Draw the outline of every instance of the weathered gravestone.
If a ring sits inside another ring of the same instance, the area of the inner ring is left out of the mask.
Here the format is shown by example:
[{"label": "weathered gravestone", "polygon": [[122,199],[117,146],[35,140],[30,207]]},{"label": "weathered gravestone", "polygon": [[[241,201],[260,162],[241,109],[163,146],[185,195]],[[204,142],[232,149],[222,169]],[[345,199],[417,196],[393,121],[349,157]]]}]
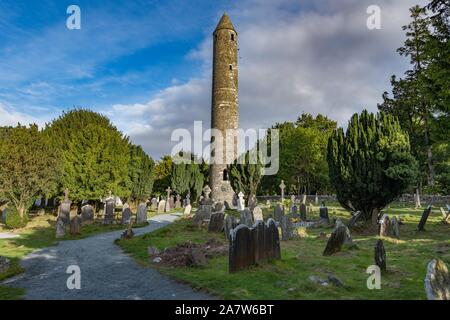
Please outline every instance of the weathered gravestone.
[{"label": "weathered gravestone", "polygon": [[189,203],[184,209],[183,214],[186,215],[190,215],[192,208],[192,207]]},{"label": "weathered gravestone", "polygon": [[328,241],[325,249],[323,253],[324,256],[329,256],[340,251],[346,237],[346,226],[342,225],[341,225],[337,227],[336,227]]},{"label": "weathered gravestone", "polygon": [[136,219],[136,224],[141,224],[146,223],[148,219],[147,214],[147,204],[145,203],[140,203],[137,210]]},{"label": "weathered gravestone", "polygon": [[56,238],[59,239],[64,237],[65,235],[65,227],[64,223],[60,217],[57,218],[56,227]]},{"label": "weathered gravestone", "polygon": [[418,227],[418,231],[425,231],[425,225],[429,216],[430,215],[432,206],[430,204],[424,211],[420,220]]},{"label": "weathered gravestone", "polygon": [[278,222],[280,222],[282,218],[283,215],[284,217],[284,206],[280,205],[282,204],[277,204],[274,208],[274,220]]},{"label": "weathered gravestone", "polygon": [[395,217],[394,216],[391,220],[391,232],[394,237],[398,239],[400,238],[400,225],[399,220]]},{"label": "weathered gravestone", "polygon": [[243,224],[249,227],[251,227],[253,224],[253,219],[252,214],[248,208],[245,209],[241,211],[240,212],[240,224]]},{"label": "weathered gravestone", "polygon": [[175,202],[174,197],[172,194],[169,199],[170,204],[170,208],[173,209],[175,208]]},{"label": "weathered gravestone", "polygon": [[319,213],[320,219],[329,223],[330,220],[329,219],[328,209],[325,205],[325,203],[322,203],[320,207]]},{"label": "weathered gravestone", "polygon": [[166,202],[165,200],[161,200],[158,205],[158,208],[157,213],[160,214],[164,213]]},{"label": "weathered gravestone", "polygon": [[224,225],[224,213],[222,212],[219,212],[211,214],[210,220],[208,228],[208,232],[222,232]]},{"label": "weathered gravestone", "polygon": [[181,196],[179,195],[176,196],[175,208],[177,209],[181,208]]},{"label": "weathered gravestone", "polygon": [[295,195],[291,195],[291,199],[290,197],[291,203],[291,210],[292,212],[292,208],[295,204],[295,197],[296,199]]},{"label": "weathered gravestone", "polygon": [[300,218],[302,221],[306,221],[307,219],[307,211],[306,204],[302,202],[300,205]]},{"label": "weathered gravestone", "polygon": [[284,191],[286,187],[286,185],[285,185],[283,180],[281,180],[281,184],[279,185],[281,192],[281,200],[282,204],[284,200]]},{"label": "weathered gravestone", "polygon": [[317,206],[319,204],[319,200],[317,192],[315,195],[315,205]]},{"label": "weathered gravestone", "polygon": [[450,277],[447,266],[442,260],[438,259],[432,259],[428,264],[427,269],[427,273],[425,279],[425,289],[428,300],[450,300]]},{"label": "weathered gravestone", "polygon": [[237,206],[237,210],[240,211],[244,210],[245,209],[245,205],[244,194],[241,192],[239,192],[238,196],[239,198],[237,204],[238,204]]},{"label": "weathered gravestone", "polygon": [[81,234],[80,229],[80,218],[77,216],[76,216],[72,218],[70,224],[70,234],[73,235],[79,235]]},{"label": "weathered gravestone", "polygon": [[59,212],[59,216],[64,224],[65,225],[69,225],[70,223],[70,216],[71,202],[68,197],[68,190],[66,189],[64,193],[65,193],[65,195],[64,199],[60,205]]},{"label": "weathered gravestone", "polygon": [[299,216],[298,212],[298,208],[295,204],[291,209],[291,214],[293,218],[298,218]]},{"label": "weathered gravestone", "polygon": [[258,206],[253,209],[253,217],[255,222],[260,221],[264,221],[262,209]]},{"label": "weathered gravestone", "polygon": [[224,233],[227,240],[229,240],[231,230],[232,230],[239,225],[235,217],[227,214],[225,217],[224,222]]},{"label": "weathered gravestone", "polygon": [[378,239],[375,248],[375,263],[382,271],[386,271],[386,254],[382,239]]},{"label": "weathered gravestone", "polygon": [[83,224],[88,224],[94,221],[94,208],[90,205],[84,205],[81,209],[81,219]]},{"label": "weathered gravestone", "polygon": [[167,195],[166,201],[165,204],[165,212],[170,212],[172,208],[171,206],[170,199],[170,195],[172,190],[171,190],[170,186],[166,189]]},{"label": "weathered gravestone", "polygon": [[267,223],[262,222],[260,221],[251,228],[241,224],[235,228],[230,232],[229,255],[229,272],[232,273],[246,269],[251,266],[275,259],[281,259],[280,248],[280,244],[278,230],[273,219],[269,219]]},{"label": "weathered gravestone", "polygon": [[362,212],[360,211],[355,212],[357,213],[351,212],[352,216],[349,221],[347,225],[348,228],[354,228],[357,223],[363,216]]},{"label": "weathered gravestone", "polygon": [[110,197],[106,199],[105,209],[104,220],[104,224],[108,225],[113,223],[114,219],[115,205],[115,200],[114,198],[110,196]]},{"label": "weathered gravestone", "polygon": [[352,246],[353,245],[353,241],[351,236],[350,229],[339,219],[337,219],[336,222],[335,228],[337,228],[341,226],[344,226],[345,228],[345,235],[343,244],[346,245]]},{"label": "weathered gravestone", "polygon": [[125,203],[122,209],[122,215],[121,224],[129,224],[132,218],[132,213],[130,208],[128,204],[126,203]]},{"label": "weathered gravestone", "polygon": [[153,211],[156,211],[158,207],[158,202],[156,198],[152,198],[151,201],[151,205],[150,209]]},{"label": "weathered gravestone", "polygon": [[284,215],[281,220],[280,223],[281,226],[282,240],[285,241],[292,239],[293,235],[293,225],[290,216],[286,215]]},{"label": "weathered gravestone", "polygon": [[391,233],[390,228],[391,230],[391,223],[388,215],[386,214],[384,214],[379,222],[379,236],[384,237],[389,237]]}]

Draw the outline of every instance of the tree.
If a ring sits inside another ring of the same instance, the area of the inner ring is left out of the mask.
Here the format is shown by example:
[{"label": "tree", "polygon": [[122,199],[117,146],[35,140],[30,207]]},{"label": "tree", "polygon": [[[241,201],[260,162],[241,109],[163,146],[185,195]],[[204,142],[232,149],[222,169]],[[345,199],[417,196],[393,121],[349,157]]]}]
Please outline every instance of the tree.
[{"label": "tree", "polygon": [[62,115],[47,125],[44,132],[50,138],[62,164],[62,173],[60,179],[59,193],[68,187],[71,199],[79,202],[83,200],[98,200],[110,191],[120,197],[127,198],[131,196],[131,183],[128,170],[130,159],[129,140],[111,124],[107,117],[89,110],[81,109],[74,109]]},{"label": "tree", "polygon": [[154,192],[158,195],[162,195],[166,194],[166,190],[171,184],[171,177],[173,162],[171,155],[164,155],[156,164],[154,170],[154,176],[155,180],[154,187]]},{"label": "tree", "polygon": [[263,167],[260,154],[254,150],[250,150],[243,154],[235,160],[232,164],[228,165],[229,179],[232,188],[236,194],[241,192],[246,196],[247,201],[257,194],[258,185],[261,179],[262,171]]},{"label": "tree", "polygon": [[[202,165],[204,164],[204,160],[200,161],[193,155],[189,153],[185,153],[181,152],[178,156],[180,157],[172,166],[171,180],[171,184],[172,188],[176,193],[181,195],[185,195],[189,193],[194,196],[194,199],[196,199],[201,195],[205,180],[205,177],[202,171]],[[181,161],[183,158],[189,161]]]},{"label": "tree", "polygon": [[130,197],[132,201],[136,203],[148,199],[151,195],[153,187],[154,179],[154,174],[153,170],[154,166],[154,162],[144,151],[141,146],[130,144],[129,148],[130,150],[130,158],[128,172],[129,177],[131,193]]},{"label": "tree", "polygon": [[366,220],[370,219],[407,189],[411,183],[415,181],[417,174],[417,162],[411,154],[408,135],[401,128],[399,122],[395,117],[381,112],[375,115],[365,110],[359,115],[355,113],[350,120],[345,136],[342,128],[337,129],[329,139],[327,160],[328,160],[330,180],[334,186],[337,194],[337,200],[345,209],[353,211],[361,211]]},{"label": "tree", "polygon": [[21,221],[26,218],[27,211],[38,197],[52,193],[56,187],[57,170],[58,170],[56,155],[45,136],[38,129],[37,125],[33,125],[26,127],[19,124],[16,128],[3,128],[0,132],[0,198],[5,200],[13,204],[19,214]]}]

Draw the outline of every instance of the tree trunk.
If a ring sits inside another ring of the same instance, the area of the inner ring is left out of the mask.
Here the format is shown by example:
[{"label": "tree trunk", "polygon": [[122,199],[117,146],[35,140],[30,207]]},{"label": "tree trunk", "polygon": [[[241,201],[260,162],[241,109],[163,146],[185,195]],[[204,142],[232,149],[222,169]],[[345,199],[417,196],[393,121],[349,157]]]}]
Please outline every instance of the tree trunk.
[{"label": "tree trunk", "polygon": [[372,210],[371,217],[372,224],[373,226],[377,226],[378,224],[379,212],[380,211],[376,208]]},{"label": "tree trunk", "polygon": [[433,187],[435,184],[435,176],[433,160],[432,147],[429,136],[428,122],[429,121],[425,120],[425,143],[427,150],[427,161],[429,173],[428,178],[428,184]]}]

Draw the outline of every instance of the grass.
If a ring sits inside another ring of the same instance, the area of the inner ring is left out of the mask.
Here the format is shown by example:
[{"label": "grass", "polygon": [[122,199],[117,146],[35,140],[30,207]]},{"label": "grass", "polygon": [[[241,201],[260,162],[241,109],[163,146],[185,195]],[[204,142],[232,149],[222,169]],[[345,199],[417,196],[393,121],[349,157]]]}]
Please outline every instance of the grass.
[{"label": "grass", "polygon": [[[423,282],[425,276],[427,263],[434,258],[439,258],[450,264],[450,242],[449,238],[450,226],[442,223],[441,214],[435,208],[429,218],[424,232],[415,231],[423,210],[416,210],[400,205],[394,205],[385,211],[391,216],[399,216],[405,224],[400,227],[400,239],[383,238],[387,254],[387,271],[382,276],[381,290],[369,290],[366,285],[367,279],[366,268],[374,263],[374,247],[378,237],[365,232],[352,234],[356,248],[346,248],[341,252],[329,257],[321,256],[327,240],[317,237],[322,232],[331,233],[332,228],[313,228],[302,231],[303,237],[281,243],[282,259],[274,262],[234,274],[228,274],[228,256],[211,259],[206,267],[185,267],[179,268],[167,267],[151,264],[147,255],[147,246],[156,246],[161,250],[181,244],[189,240],[195,243],[203,243],[213,237],[225,243],[224,234],[212,234],[194,227],[190,219],[181,219],[170,225],[154,232],[128,240],[122,240],[117,243],[141,265],[155,267],[161,272],[179,281],[188,283],[195,289],[202,289],[218,297],[228,299],[387,299],[426,299]],[[310,281],[309,277],[313,275],[326,279],[330,272],[344,283],[346,287],[323,286]],[[328,204],[331,218],[340,218],[346,221],[350,215],[336,204]],[[263,208],[265,219],[273,214],[273,208]],[[318,218],[318,207],[314,207],[313,215],[308,218]]]},{"label": "grass", "polygon": [[[11,268],[7,271],[0,274],[0,282],[6,279],[19,274],[25,271],[20,266],[20,260],[32,251],[54,245],[57,245],[58,241],[82,239],[88,237],[101,233],[119,230],[125,230],[126,226],[120,225],[104,225],[100,223],[96,223],[89,225],[83,225],[81,228],[81,235],[73,236],[67,232],[63,239],[56,240],[55,235],[55,231],[56,217],[52,215],[45,215],[41,216],[36,216],[32,218],[26,227],[20,229],[12,230],[7,229],[0,226],[0,232],[8,232],[20,235],[20,237],[11,239],[0,239],[0,255],[10,259],[11,263]],[[5,286],[0,286],[0,300],[13,299],[20,299],[24,293],[24,290]],[[143,227],[148,224],[134,225],[133,228]]]}]

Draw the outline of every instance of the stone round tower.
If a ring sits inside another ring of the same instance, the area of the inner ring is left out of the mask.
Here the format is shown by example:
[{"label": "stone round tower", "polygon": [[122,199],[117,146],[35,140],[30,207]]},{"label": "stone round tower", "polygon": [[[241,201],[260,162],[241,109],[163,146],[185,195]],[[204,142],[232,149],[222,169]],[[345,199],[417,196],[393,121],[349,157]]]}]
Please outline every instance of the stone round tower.
[{"label": "stone round tower", "polygon": [[209,181],[212,192],[212,199],[215,201],[228,201],[231,203],[234,193],[228,180],[227,164],[229,164],[235,160],[237,156],[237,133],[239,121],[238,112],[238,73],[237,62],[238,58],[237,37],[237,33],[226,12],[220,20],[213,34],[213,65],[212,88],[212,107],[211,128],[219,130],[222,136],[215,136],[213,131],[211,142],[212,142],[211,154],[210,175]]}]

